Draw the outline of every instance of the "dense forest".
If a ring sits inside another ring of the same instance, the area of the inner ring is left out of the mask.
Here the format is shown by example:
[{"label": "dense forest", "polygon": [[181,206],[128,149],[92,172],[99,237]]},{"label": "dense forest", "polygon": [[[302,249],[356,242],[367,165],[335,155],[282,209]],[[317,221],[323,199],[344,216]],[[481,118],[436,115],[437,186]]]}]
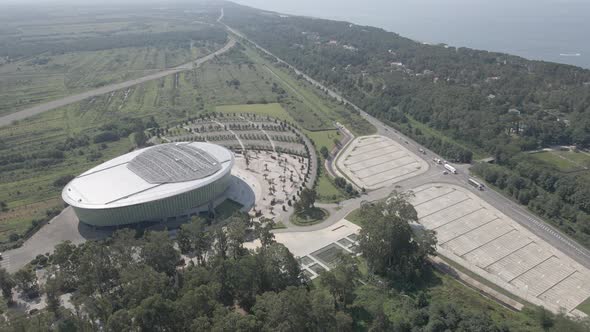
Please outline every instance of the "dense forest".
[{"label": "dense forest", "polygon": [[[288,249],[274,240],[270,225],[252,225],[247,215],[234,214],[226,227],[208,227],[206,222],[198,218],[185,225],[177,232],[175,241],[170,239],[168,232],[138,232],[131,230],[118,231],[110,238],[101,242],[91,241],[77,246],[67,242],[58,245],[51,256],[40,255],[28,266],[11,275],[0,268],[0,284],[4,299],[11,305],[13,291],[23,298],[35,299],[44,294],[47,307],[24,315],[10,309],[0,318],[0,329],[14,331],[359,331],[506,331],[513,330],[582,331],[586,326],[549,313],[539,308],[529,309],[515,321],[503,321],[507,316],[518,317],[505,309],[493,306],[468,307],[463,298],[433,297],[432,289],[441,280],[432,270],[427,256],[434,254],[436,240],[431,232],[416,233],[408,224],[417,220],[416,212],[403,195],[395,194],[389,198],[389,204],[381,203],[361,207],[364,227],[359,235],[359,248],[364,258],[341,255],[334,269],[323,273],[312,283],[301,272],[298,262]],[[260,248],[248,251],[244,246],[245,241],[254,237],[260,239]],[[46,269],[45,277],[38,279],[34,267]]]},{"label": "dense forest", "polygon": [[578,150],[590,147],[590,71],[573,66],[530,60],[505,54],[444,45],[426,45],[377,28],[336,21],[274,14],[239,6],[226,9],[226,22],[259,44],[312,77],[339,92],[353,103],[451,161],[469,163],[477,156],[491,156],[499,166],[479,165],[474,171],[559,228],[585,245],[590,246],[589,183],[587,174],[564,174],[527,156],[526,152],[556,145],[575,145]]}]

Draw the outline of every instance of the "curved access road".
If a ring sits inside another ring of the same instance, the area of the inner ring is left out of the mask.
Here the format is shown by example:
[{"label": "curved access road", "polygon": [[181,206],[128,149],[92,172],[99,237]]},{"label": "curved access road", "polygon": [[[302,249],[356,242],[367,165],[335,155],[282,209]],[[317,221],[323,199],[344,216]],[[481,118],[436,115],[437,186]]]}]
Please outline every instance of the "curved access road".
[{"label": "curved access road", "polygon": [[164,70],[145,76],[135,79],[119,83],[112,84],[84,92],[48,102],[25,109],[0,117],[0,127],[9,125],[16,121],[25,119],[32,116],[36,115],[61,107],[74,103],[79,102],[85,99],[98,96],[119,90],[128,88],[140,84],[167,76],[178,72],[190,70],[198,67],[202,64],[230,50],[235,44],[237,40],[230,36],[228,42],[221,48],[212,53],[182,65]]}]

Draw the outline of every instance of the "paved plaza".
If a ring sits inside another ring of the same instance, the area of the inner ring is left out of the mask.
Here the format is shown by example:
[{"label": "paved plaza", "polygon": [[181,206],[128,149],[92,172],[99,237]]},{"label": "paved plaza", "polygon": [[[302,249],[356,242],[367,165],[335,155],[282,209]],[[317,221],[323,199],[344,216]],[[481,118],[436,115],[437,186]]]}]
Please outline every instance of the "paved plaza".
[{"label": "paved plaza", "polygon": [[590,296],[590,271],[533,234],[523,227],[464,188],[448,184],[427,184],[413,190],[415,196],[412,200],[422,225],[437,232],[438,252],[503,288],[533,303],[545,306],[555,312],[564,309],[569,312]]},{"label": "paved plaza", "polygon": [[[316,278],[322,271],[329,270],[333,267],[339,253],[352,254],[356,254],[357,242],[357,237],[360,227],[344,219],[324,229],[308,232],[297,232],[275,233],[275,240],[285,245],[298,260],[304,273],[311,279]],[[251,242],[245,244],[248,249],[253,249],[260,245],[259,239]]]},{"label": "paved plaza", "polygon": [[[249,212],[252,207],[261,215],[255,219],[262,217],[273,219],[284,213],[293,209],[288,203],[295,196],[297,192],[304,184],[305,173],[309,164],[308,159],[294,155],[269,151],[248,151],[248,165],[243,155],[236,154],[236,162],[231,174],[242,179],[252,188],[255,198],[254,204],[245,205],[240,200],[236,200],[246,206],[245,212]],[[235,200],[232,195],[228,196]]]},{"label": "paved plaza", "polygon": [[360,187],[363,187],[368,190],[381,188],[403,180],[423,173],[428,170],[428,164],[423,160],[411,152],[405,147],[389,138],[378,135],[372,135],[357,138],[349,144],[337,159],[336,164],[338,170]]}]

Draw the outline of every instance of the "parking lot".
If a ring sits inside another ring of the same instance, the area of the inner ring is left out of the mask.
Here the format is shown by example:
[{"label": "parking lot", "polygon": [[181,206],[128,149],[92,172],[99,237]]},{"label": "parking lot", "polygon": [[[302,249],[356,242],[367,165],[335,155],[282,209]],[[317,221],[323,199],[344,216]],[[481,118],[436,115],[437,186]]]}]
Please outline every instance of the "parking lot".
[{"label": "parking lot", "polygon": [[338,159],[336,163],[337,168],[347,177],[359,186],[369,190],[381,188],[423,173],[428,170],[428,164],[423,160],[411,152],[404,146],[386,137],[378,135],[370,135],[357,138],[347,146]]},{"label": "parking lot", "polygon": [[535,304],[541,304],[557,311],[562,308],[569,312],[590,296],[590,271],[551,246],[514,221],[473,194],[469,190],[448,184],[427,184],[413,190],[415,196],[412,201],[418,213],[420,221],[425,227],[436,231],[440,253],[505,289]]}]

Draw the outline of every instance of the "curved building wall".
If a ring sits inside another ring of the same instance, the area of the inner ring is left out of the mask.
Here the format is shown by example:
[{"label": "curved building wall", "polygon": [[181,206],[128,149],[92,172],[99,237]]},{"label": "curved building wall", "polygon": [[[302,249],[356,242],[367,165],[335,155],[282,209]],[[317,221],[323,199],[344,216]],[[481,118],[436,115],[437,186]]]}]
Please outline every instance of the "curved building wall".
[{"label": "curved building wall", "polygon": [[231,173],[229,170],[226,174],[217,180],[207,185],[184,193],[159,200],[151,201],[139,204],[109,209],[86,209],[73,206],[75,212],[81,222],[94,226],[113,226],[124,225],[146,221],[156,221],[185,214],[189,211],[208,204],[213,201],[226,191],[231,182]]}]

